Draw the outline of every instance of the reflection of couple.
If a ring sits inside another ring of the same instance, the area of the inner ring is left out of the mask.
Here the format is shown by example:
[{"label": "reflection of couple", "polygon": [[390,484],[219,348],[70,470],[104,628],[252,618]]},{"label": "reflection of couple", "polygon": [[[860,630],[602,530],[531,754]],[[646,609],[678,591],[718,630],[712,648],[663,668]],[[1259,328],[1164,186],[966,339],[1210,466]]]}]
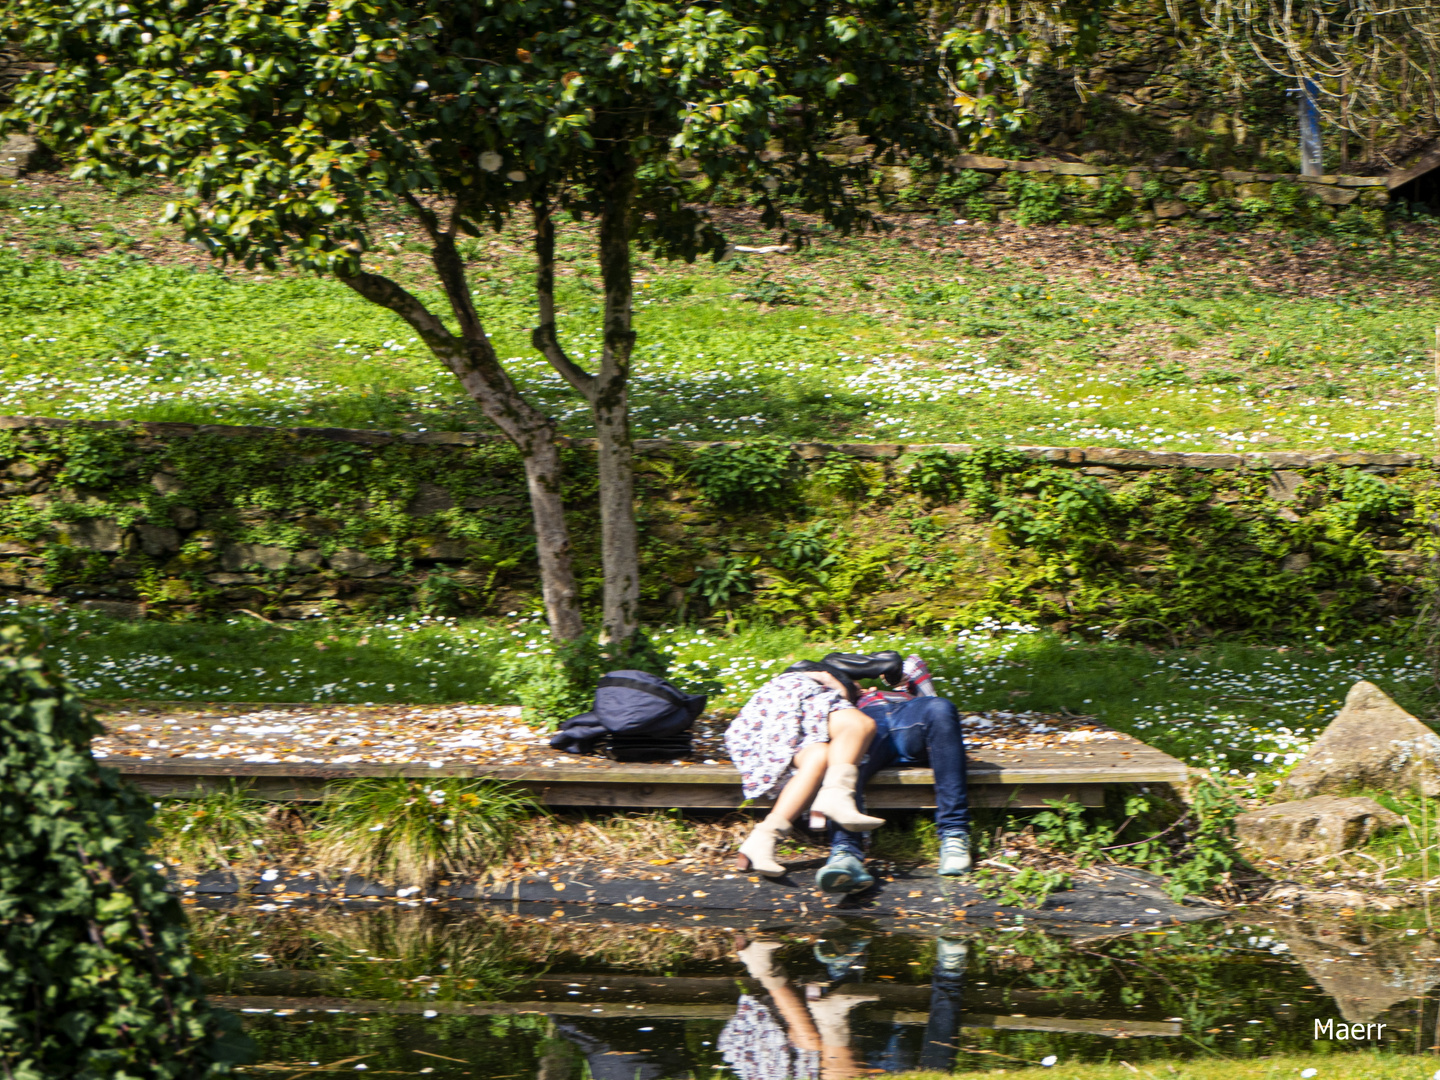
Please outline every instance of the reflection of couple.
[{"label": "reflection of couple", "polygon": [[[894,1072],[922,1069],[948,1072],[953,1068],[962,1003],[967,948],[959,940],[939,939],[933,971],[929,1018],[917,1053],[912,1028],[882,1028],[883,1040],[862,1053],[851,1029],[852,1009],[879,998],[855,992],[845,984],[863,972],[867,940],[848,947],[816,946],[816,956],[829,970],[832,987],[827,994],[819,983],[799,989],[778,970],[773,957],[780,943],[756,940],[737,952],[749,975],[764,987],[764,998],[742,993],[735,1012],[718,1037],[716,1047],[739,1080],[845,1080],[870,1071],[867,1060]],[[637,1034],[633,1019],[616,1017],[553,1017],[553,1034],[581,1051],[593,1080],[659,1080],[693,1073],[685,1020],[646,1019]],[[575,1062],[567,1053],[551,1051],[542,1055],[538,1080],[573,1080]],[[616,1050],[616,1045],[637,1044],[645,1049]]]},{"label": "reflection of couple", "polygon": [[[843,985],[826,995],[805,1000],[786,976],[777,970],[773,955],[781,943],[756,941],[737,953],[753,979],[761,983],[770,999],[770,1006],[747,994],[741,996],[736,1013],[719,1036],[716,1047],[740,1080],[847,1080],[870,1070],[857,1054],[850,1023],[852,1010],[859,1005],[880,1000],[876,996],[845,992]],[[887,1055],[886,1068],[896,1071],[918,1068],[949,1072],[953,1066],[962,1000],[966,952],[964,944],[942,938],[938,944],[929,1017],[918,1056],[891,1048]],[[846,957],[843,966],[856,966],[856,957]]]},{"label": "reflection of couple", "polygon": [[[929,766],[934,772],[941,875],[962,875],[971,865],[965,750],[958,713],[952,702],[934,695],[927,665],[918,655],[904,659],[894,651],[867,655],[832,653],[819,662],[801,661],[761,686],[726,731],[726,748],[742,777],[744,798],[753,799],[774,793],[774,806],[739,848],[740,866],[770,877],[787,872],[775,859],[776,844],[790,832],[794,820],[809,803],[812,821],[823,817],[829,825],[832,852],[815,877],[821,890],[837,893],[857,892],[875,883],[864,867],[864,834],[885,822],[863,812],[863,786],[881,769],[895,765]],[[882,680],[889,689],[861,692],[856,679]]]}]

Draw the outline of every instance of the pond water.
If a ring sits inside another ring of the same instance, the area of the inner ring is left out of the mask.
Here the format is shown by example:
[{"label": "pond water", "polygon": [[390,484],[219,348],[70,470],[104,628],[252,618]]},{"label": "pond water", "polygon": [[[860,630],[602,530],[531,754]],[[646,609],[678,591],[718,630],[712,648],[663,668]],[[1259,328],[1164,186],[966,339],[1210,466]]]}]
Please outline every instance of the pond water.
[{"label": "pond water", "polygon": [[[1103,928],[1060,936],[1025,927],[910,933],[837,917],[757,928],[729,928],[620,912],[587,914],[375,904],[263,911],[249,906],[193,911],[196,950],[208,966],[213,1001],[241,1012],[259,1054],[250,1075],[299,1076],[312,1072],[529,1080],[664,1080],[704,1076],[721,1080],[833,1080],[920,1068],[1014,1068],[1024,1063],[1159,1059],[1218,1054],[1231,1058],[1374,1047],[1418,1053],[1436,1044],[1440,939],[1425,929],[1423,915],[1325,922],[1260,914],[1123,934]],[[1315,1042],[1315,1021],[1376,1024],[1374,1040]]]}]

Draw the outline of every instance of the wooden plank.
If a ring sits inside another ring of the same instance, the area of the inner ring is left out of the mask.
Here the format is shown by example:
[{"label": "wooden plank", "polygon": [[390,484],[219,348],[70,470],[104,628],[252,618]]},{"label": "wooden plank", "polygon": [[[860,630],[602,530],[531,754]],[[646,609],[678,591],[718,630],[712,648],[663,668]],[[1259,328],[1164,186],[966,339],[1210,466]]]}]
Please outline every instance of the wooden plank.
[{"label": "wooden plank", "polygon": [[[128,775],[154,777],[180,776],[193,777],[211,776],[241,779],[281,777],[325,781],[366,777],[408,777],[415,778],[470,777],[552,785],[566,783],[651,786],[708,785],[739,786],[739,772],[727,766],[559,766],[551,767],[396,764],[357,763],[340,765],[303,762],[246,763],[227,760],[113,758],[102,762]],[[992,760],[977,756],[966,772],[970,785],[1046,783],[1183,782],[1188,774],[1185,764],[1159,751],[1135,742],[1137,749],[1114,757],[1077,760],[1039,753]],[[882,770],[871,783],[881,786],[933,786],[931,769]]]},{"label": "wooden plank", "polygon": [[[516,785],[530,790],[543,804],[554,807],[733,809],[741,807],[744,799],[738,785],[622,785],[605,782],[542,784],[521,781]],[[1064,784],[986,785],[970,789],[970,806],[993,808],[1041,808],[1052,800],[1072,801],[1091,808],[1104,805],[1104,785],[1093,784]],[[253,798],[274,802],[318,802],[330,780],[281,776],[244,778],[242,785]],[[150,797],[183,797],[228,789],[232,779],[223,775],[196,776],[180,774],[156,776],[145,773],[129,773],[130,778]],[[873,784],[867,790],[867,805],[875,810],[934,809],[934,787]]]},{"label": "wooden plank", "polygon": [[[313,1011],[413,1015],[430,1012],[446,1015],[492,1016],[533,1014],[576,1017],[670,1019],[706,1019],[729,1020],[737,1011],[734,1003],[699,1004],[541,1001],[464,1003],[441,1001],[365,1001],[324,997],[290,997],[210,995],[207,1000],[218,1006],[236,1011],[265,1012]],[[1050,1017],[1022,1017],[965,1013],[960,1016],[960,1028],[1044,1031],[1122,1037],[1181,1035],[1180,1023],[1118,1019]],[[904,1024],[923,1025],[929,1021],[928,1011],[878,1009],[874,1018]]]},{"label": "wooden plank", "polygon": [[1386,190],[1393,190],[1440,167],[1440,147],[1436,147],[1426,153],[1413,165],[1406,169],[1394,171],[1386,176]]},{"label": "wooden plank", "polygon": [[[127,757],[104,760],[155,796],[180,795],[242,783],[257,798],[275,801],[316,801],[329,783],[362,777],[485,778],[515,783],[553,806],[732,808],[742,805],[739,773],[729,765],[635,765],[588,759],[582,764],[499,766],[360,763],[298,762],[239,762],[227,759],[168,758],[150,761]],[[1185,764],[1131,737],[1092,744],[1094,749],[979,750],[970,759],[967,774],[973,806],[1039,807],[1051,799],[1074,799],[1088,806],[1101,805],[1103,786],[1118,783],[1183,783],[1189,774]],[[869,804],[877,809],[922,809],[934,807],[932,770],[907,768],[880,771],[868,789]]]}]

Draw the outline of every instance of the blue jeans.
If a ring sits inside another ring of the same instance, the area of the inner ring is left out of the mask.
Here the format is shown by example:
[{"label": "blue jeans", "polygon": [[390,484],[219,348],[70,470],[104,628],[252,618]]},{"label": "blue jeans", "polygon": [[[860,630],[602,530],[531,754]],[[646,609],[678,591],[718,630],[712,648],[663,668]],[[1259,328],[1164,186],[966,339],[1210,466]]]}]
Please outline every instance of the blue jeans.
[{"label": "blue jeans", "polygon": [[[856,804],[863,809],[863,789],[878,771],[893,766],[930,767],[934,773],[937,808],[934,819],[940,836],[969,831],[970,823],[963,734],[955,705],[944,697],[919,697],[904,702],[871,706],[862,710],[877,722],[877,731],[867,756],[860,766]],[[831,854],[848,853],[863,859],[863,834],[850,832],[832,825],[830,830]]]}]

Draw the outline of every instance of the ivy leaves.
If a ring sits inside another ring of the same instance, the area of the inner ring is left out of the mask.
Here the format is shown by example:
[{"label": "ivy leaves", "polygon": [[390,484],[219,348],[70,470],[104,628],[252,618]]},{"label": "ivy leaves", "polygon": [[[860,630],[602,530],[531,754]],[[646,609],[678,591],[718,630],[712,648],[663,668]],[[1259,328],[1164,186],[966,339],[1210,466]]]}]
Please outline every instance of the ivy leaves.
[{"label": "ivy leaves", "polygon": [[144,1076],[161,1080],[199,1080],[226,1075],[245,1048],[236,1023],[205,1006],[185,942],[184,916],[147,856],[149,806],[142,794],[111,771],[98,768],[90,754],[89,741],[100,729],[71,691],[29,650],[18,627],[0,628],[0,974],[0,1065],[7,1075],[29,1080],[62,1075],[88,1080]]},{"label": "ivy leaves", "polygon": [[915,454],[904,463],[910,488],[932,504],[963,502],[994,525],[1011,574],[990,581],[988,597],[968,607],[966,620],[994,617],[1076,625],[1115,635],[1176,641],[1226,632],[1272,637],[1324,627],[1328,638],[1371,625],[1375,590],[1387,570],[1375,533],[1397,532],[1412,513],[1413,496],[1405,489],[1358,470],[1332,467],[1310,470],[1296,506],[1316,508],[1303,519],[1265,494],[1265,476],[1161,469],[1127,481],[1103,482],[1068,469],[1046,465],[1004,448],[981,448],[963,456],[935,448]]}]

